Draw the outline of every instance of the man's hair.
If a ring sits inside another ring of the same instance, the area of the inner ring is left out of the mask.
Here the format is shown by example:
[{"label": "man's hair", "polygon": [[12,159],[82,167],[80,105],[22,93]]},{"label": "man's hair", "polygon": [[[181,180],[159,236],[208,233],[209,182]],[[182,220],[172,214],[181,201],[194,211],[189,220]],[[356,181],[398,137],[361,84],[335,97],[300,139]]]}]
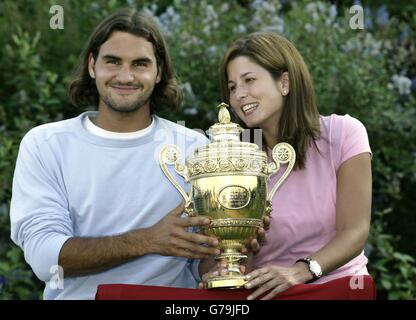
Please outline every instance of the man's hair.
[{"label": "man's hair", "polygon": [[[301,169],[305,167],[307,147],[313,142],[316,147],[315,141],[319,135],[320,131],[319,124],[319,113],[316,105],[315,96],[312,80],[307,67],[302,57],[296,48],[285,38],[273,32],[258,32],[240,38],[231,44],[224,57],[220,69],[220,81],[221,99],[229,104],[228,75],[227,70],[228,64],[234,59],[241,56],[245,56],[268,71],[275,80],[279,79],[284,72],[288,72],[289,78],[290,93],[285,98],[277,134],[276,135],[279,141],[290,143],[294,148],[296,152],[296,167]],[[240,122],[245,128],[244,123]]]},{"label": "man's hair", "polygon": [[161,31],[156,21],[150,16],[133,8],[124,8],[110,15],[99,24],[91,35],[82,52],[78,66],[76,68],[69,86],[69,95],[72,103],[76,106],[98,105],[99,100],[99,96],[94,79],[90,77],[88,70],[89,56],[91,52],[96,62],[101,45],[108,39],[113,32],[118,31],[124,32],[141,37],[152,43],[158,68],[161,73],[161,78],[160,82],[156,84],[150,99],[150,112],[154,113],[161,110],[166,110],[173,111],[177,110],[182,100],[182,94],[174,75],[170,55],[165,41]]}]

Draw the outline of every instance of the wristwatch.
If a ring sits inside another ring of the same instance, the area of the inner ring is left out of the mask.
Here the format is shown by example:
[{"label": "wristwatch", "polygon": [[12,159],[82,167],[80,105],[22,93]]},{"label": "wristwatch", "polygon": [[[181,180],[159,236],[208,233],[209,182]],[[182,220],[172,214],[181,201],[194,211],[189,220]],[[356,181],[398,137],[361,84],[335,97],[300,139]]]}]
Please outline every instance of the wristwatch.
[{"label": "wristwatch", "polygon": [[322,275],[322,269],[318,262],[317,261],[307,257],[299,259],[295,262],[303,262],[307,264],[308,266],[308,268],[313,277],[313,280],[315,280],[319,279]]}]

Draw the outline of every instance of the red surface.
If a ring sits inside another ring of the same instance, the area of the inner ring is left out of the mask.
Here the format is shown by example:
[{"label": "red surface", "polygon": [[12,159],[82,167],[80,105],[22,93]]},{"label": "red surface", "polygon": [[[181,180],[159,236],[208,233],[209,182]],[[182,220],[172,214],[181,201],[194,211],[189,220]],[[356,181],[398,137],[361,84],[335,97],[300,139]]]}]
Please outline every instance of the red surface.
[{"label": "red surface", "polygon": [[[103,284],[98,286],[96,297],[97,300],[244,300],[254,290],[238,289],[234,290],[224,289],[213,289],[209,290],[201,289],[188,289],[167,287],[139,285],[119,284]],[[308,284],[296,285],[275,297],[275,300],[369,300],[376,299],[376,290],[373,279],[369,276],[360,276],[358,277],[346,277],[338,279],[321,284]]]}]

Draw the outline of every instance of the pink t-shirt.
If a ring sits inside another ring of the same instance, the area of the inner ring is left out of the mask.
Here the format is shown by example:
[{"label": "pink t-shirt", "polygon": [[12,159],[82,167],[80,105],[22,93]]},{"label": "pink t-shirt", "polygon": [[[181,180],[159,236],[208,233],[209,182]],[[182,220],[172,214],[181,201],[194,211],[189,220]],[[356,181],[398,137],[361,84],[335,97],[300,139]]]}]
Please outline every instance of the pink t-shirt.
[{"label": "pink t-shirt", "polygon": [[[254,263],[255,268],[261,267],[269,263],[284,266],[291,266],[300,258],[307,257],[320,249],[335,237],[336,231],[336,199],[337,171],[343,162],[356,155],[367,152],[371,153],[366,129],[360,121],[347,115],[320,116],[321,136],[316,142],[320,152],[320,154],[312,144],[307,153],[306,169],[300,170],[294,170],[277,191],[273,199],[273,210],[270,228],[267,233],[267,241],[255,256]],[[343,266],[326,275],[314,283],[321,283],[345,276],[369,274],[366,267],[367,259],[362,251],[358,256]],[[283,173],[286,166],[282,166],[279,172],[269,179],[269,190]]]}]

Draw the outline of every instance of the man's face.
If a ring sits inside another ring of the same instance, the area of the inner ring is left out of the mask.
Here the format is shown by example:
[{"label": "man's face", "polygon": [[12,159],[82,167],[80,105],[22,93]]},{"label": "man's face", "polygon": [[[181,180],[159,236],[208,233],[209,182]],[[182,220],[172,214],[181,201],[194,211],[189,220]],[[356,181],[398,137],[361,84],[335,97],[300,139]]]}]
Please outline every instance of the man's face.
[{"label": "man's face", "polygon": [[155,84],[159,82],[161,77],[157,64],[152,43],[143,38],[124,32],[120,32],[116,31],[111,34],[107,41],[101,45],[96,61],[91,54],[89,58],[89,73],[91,77],[95,79],[96,84],[99,95],[99,107],[108,107],[114,111],[123,113],[136,111],[143,107],[150,108],[150,97],[153,91]]}]

